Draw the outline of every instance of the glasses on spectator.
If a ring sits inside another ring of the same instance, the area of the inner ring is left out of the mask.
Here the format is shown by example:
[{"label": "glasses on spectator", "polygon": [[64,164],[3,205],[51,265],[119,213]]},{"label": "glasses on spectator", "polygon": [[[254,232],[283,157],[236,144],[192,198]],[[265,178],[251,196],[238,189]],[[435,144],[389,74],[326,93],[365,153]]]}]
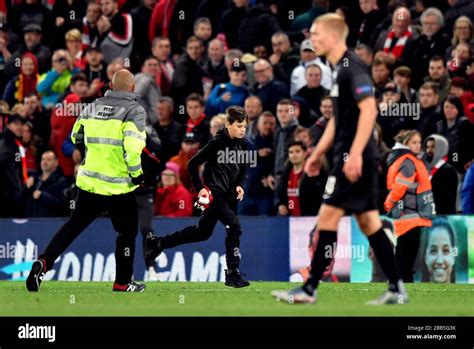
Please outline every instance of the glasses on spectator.
[{"label": "glasses on spectator", "polygon": [[422,22],[422,25],[431,26],[441,25],[437,22]]},{"label": "glasses on spectator", "polygon": [[468,30],[470,29],[469,26],[456,26],[455,29],[464,30]]},{"label": "glasses on spectator", "polygon": [[164,172],[160,175],[162,176],[173,177],[177,176],[173,173],[169,173]]}]

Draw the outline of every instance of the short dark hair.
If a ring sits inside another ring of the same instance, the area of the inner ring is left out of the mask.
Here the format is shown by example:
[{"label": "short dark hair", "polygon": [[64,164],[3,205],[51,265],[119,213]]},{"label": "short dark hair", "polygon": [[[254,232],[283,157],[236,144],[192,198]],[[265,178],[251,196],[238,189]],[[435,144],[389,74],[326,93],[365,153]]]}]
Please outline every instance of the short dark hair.
[{"label": "short dark hair", "polygon": [[248,123],[248,116],[244,109],[242,107],[238,106],[231,106],[227,108],[225,112],[226,116],[226,120],[229,124],[233,124],[235,122],[241,123],[245,121],[246,122]]},{"label": "short dark hair", "polygon": [[202,96],[200,94],[196,93],[191,93],[185,100],[186,105],[189,101],[195,101],[199,103],[203,108],[204,104],[204,100]]},{"label": "short dark hair", "polygon": [[84,73],[80,72],[78,73],[76,73],[71,79],[70,84],[73,85],[80,81],[84,81],[88,83],[89,83],[88,79]]},{"label": "short dark hair", "polygon": [[145,65],[146,62],[150,60],[154,60],[158,62],[159,63],[160,63],[159,59],[156,57],[152,55],[148,55],[150,56],[145,57],[142,62],[142,66]]},{"label": "short dark hair", "polygon": [[436,55],[432,57],[431,58],[429,61],[429,62],[440,61],[443,63],[443,67],[447,67],[446,66],[444,59],[441,56],[437,55]]},{"label": "short dark hair", "polygon": [[434,93],[439,95],[439,84],[434,82],[425,82],[420,88],[420,90],[426,90],[431,89]]},{"label": "short dark hair", "polygon": [[186,46],[187,46],[192,42],[196,41],[197,42],[201,45],[202,45],[202,41],[197,37],[196,36],[192,36],[188,38],[186,42]]},{"label": "short dark hair", "polygon": [[277,105],[292,105],[291,100],[286,98],[284,99],[280,99],[282,100],[278,101]]},{"label": "short dark hair", "polygon": [[288,151],[291,147],[296,146],[300,146],[303,150],[304,151],[308,150],[307,149],[306,145],[303,142],[299,141],[294,141],[290,143],[289,143],[288,147]]},{"label": "short dark hair", "polygon": [[193,26],[193,30],[196,30],[199,25],[202,24],[206,24],[212,27],[211,21],[206,17],[201,17],[197,19],[196,19]]}]

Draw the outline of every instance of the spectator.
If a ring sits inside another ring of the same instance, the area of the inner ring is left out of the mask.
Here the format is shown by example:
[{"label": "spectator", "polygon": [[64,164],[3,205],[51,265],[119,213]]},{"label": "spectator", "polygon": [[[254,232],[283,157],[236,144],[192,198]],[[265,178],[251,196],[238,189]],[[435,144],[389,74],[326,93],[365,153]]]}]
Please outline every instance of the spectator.
[{"label": "spectator", "polygon": [[456,214],[456,203],[458,184],[458,176],[456,170],[448,163],[448,152],[449,148],[448,141],[442,136],[435,134],[428,137],[424,142],[423,148],[426,154],[427,166],[429,172],[437,215],[450,214]]},{"label": "spectator", "polygon": [[174,63],[170,58],[171,49],[171,45],[169,39],[164,37],[158,37],[153,39],[152,46],[152,51],[153,55],[159,59],[161,72],[157,81],[157,85],[159,86],[161,90],[163,95],[167,96],[171,95],[172,87],[172,83],[173,75],[175,70]]},{"label": "spectator", "polygon": [[173,120],[174,106],[173,100],[169,97],[161,97],[159,103],[158,110],[158,122],[155,126],[158,135],[161,141],[160,159],[161,163],[165,163],[169,161],[170,158],[178,154],[181,146],[181,140],[184,134],[184,126]]},{"label": "spectator", "polygon": [[277,176],[281,175],[286,162],[288,158],[288,145],[294,141],[293,135],[295,130],[298,125],[298,122],[291,110],[292,106],[290,100],[284,99],[277,104],[277,116],[279,123],[279,127],[275,133],[274,142],[275,163],[274,172]]},{"label": "spectator", "polygon": [[310,129],[302,126],[298,126],[295,130],[294,134],[294,138],[295,142],[300,142],[305,145],[306,149],[305,158],[307,158],[311,154],[314,149],[313,144],[314,143]]},{"label": "spectator", "polygon": [[[86,14],[87,8],[87,4],[85,1],[69,0],[55,0],[52,10],[52,14],[54,25],[54,31],[55,35],[54,40],[54,48],[63,48],[65,43],[64,39],[67,32],[73,29],[81,29],[82,20]],[[80,32],[78,36],[81,36]]]},{"label": "spectator", "polygon": [[471,164],[466,173],[464,179],[461,191],[461,205],[463,214],[470,214],[470,215],[474,214],[474,165]]},{"label": "spectator", "polygon": [[183,105],[186,97],[192,93],[203,95],[203,77],[204,75],[202,70],[198,63],[201,53],[202,42],[196,37],[192,36],[187,40],[186,51],[181,57],[176,66],[176,69],[173,75],[172,86],[172,95],[177,106]]},{"label": "spectator", "polygon": [[41,75],[38,82],[37,89],[42,98],[42,105],[48,109],[53,109],[55,104],[58,102],[59,98],[67,89],[70,83],[73,72],[73,63],[70,54],[65,50],[58,50],[53,53],[52,62],[53,66],[51,70]]},{"label": "spectator", "polygon": [[252,89],[253,94],[259,97],[262,102],[263,110],[268,110],[275,114],[277,103],[282,99],[289,97],[289,92],[287,87],[281,82],[273,78],[273,72],[270,63],[262,59],[258,59],[254,65],[254,70],[256,82]]},{"label": "spectator", "polygon": [[417,34],[414,33],[410,25],[411,17],[409,10],[404,7],[399,7],[394,12],[392,18],[392,27],[390,30],[382,31],[378,37],[375,44],[375,50],[383,52],[383,56],[390,65],[394,64],[397,60],[401,60],[405,49],[413,40],[417,38]]},{"label": "spectator", "polygon": [[[454,77],[451,82],[450,94],[454,95],[460,99],[464,107],[465,115],[468,116],[469,114],[469,109],[473,107],[474,101],[474,93],[472,92],[466,79],[459,77]],[[474,122],[472,119],[469,120],[474,124]]]},{"label": "spectator", "polygon": [[148,32],[150,43],[157,37],[169,38],[169,30],[175,9],[176,7],[177,1],[165,0],[160,0],[155,6],[153,10],[149,26],[149,31]]},{"label": "spectator", "polygon": [[102,52],[99,47],[94,47],[90,46],[86,51],[85,58],[86,62],[86,66],[84,72],[87,78],[90,83],[90,88],[88,96],[96,98],[102,96],[102,90],[105,88],[108,81],[107,74],[107,67],[103,60],[103,56]]},{"label": "spectator", "polygon": [[186,98],[186,111],[189,118],[186,123],[186,128],[185,132],[187,137],[193,138],[200,143],[200,146],[204,146],[207,142],[210,136],[209,129],[209,125],[208,121],[204,112],[204,102],[202,96],[197,94],[193,93]]},{"label": "spectator", "polygon": [[38,136],[33,134],[33,126],[31,122],[27,122],[23,125],[22,138],[22,145],[24,146],[27,166],[27,171],[29,176],[35,175],[38,170],[38,160],[40,153],[42,149],[42,140]]},{"label": "spectator", "polygon": [[[70,136],[73,127],[79,114],[79,109],[77,105],[87,94],[89,88],[87,79],[83,73],[77,73],[71,80],[71,84],[70,89],[71,93],[66,96],[63,103],[56,106],[51,115],[51,129],[50,148],[56,155],[60,166],[64,175],[69,180],[73,181],[75,163],[72,158],[66,156],[63,152],[62,148],[64,143]],[[88,144],[92,144],[90,140]]]},{"label": "spectator", "polygon": [[4,90],[7,80],[5,76],[5,63],[10,59],[12,50],[13,50],[9,36],[10,31],[9,26],[5,23],[0,22],[0,92]]},{"label": "spectator", "polygon": [[249,0],[233,0],[229,7],[222,15],[220,23],[220,28],[219,32],[221,32],[225,35],[227,43],[230,48],[234,48],[237,47],[238,34],[238,30],[241,22],[249,8]]},{"label": "spectator", "polygon": [[464,173],[468,164],[474,157],[473,148],[471,143],[474,136],[473,130],[473,126],[464,115],[462,103],[459,98],[452,96],[448,96],[442,103],[441,113],[442,117],[440,121],[437,124],[437,133],[443,136],[447,139],[449,146],[449,161],[456,169],[460,173]]},{"label": "spectator", "polygon": [[291,31],[296,32],[301,32],[310,28],[314,19],[319,16],[327,12],[328,2],[327,0],[312,0],[312,7],[307,11],[298,15],[291,24]]},{"label": "spectator", "polygon": [[26,217],[60,217],[65,215],[66,202],[66,198],[65,194],[68,184],[62,173],[61,169],[58,166],[58,159],[53,151],[47,151],[42,155],[41,162],[41,174],[33,177],[29,177],[23,190],[22,196],[26,203],[25,213]]},{"label": "spectator", "polygon": [[31,52],[27,52],[20,57],[21,66],[20,69],[20,74],[7,83],[3,96],[3,100],[7,102],[11,108],[15,103],[22,103],[25,96],[32,94],[37,94],[37,85],[39,77],[38,72],[38,63],[36,58]]},{"label": "spectator", "polygon": [[161,179],[156,194],[154,214],[156,215],[170,217],[187,217],[192,216],[193,208],[193,197],[190,192],[186,189],[180,181],[179,175],[180,169],[178,164],[172,162],[168,162],[165,169],[161,173]]},{"label": "spectator", "polygon": [[465,16],[469,18],[473,23],[474,19],[474,4],[469,0],[450,0],[448,2],[450,6],[449,10],[444,14],[448,35],[451,35],[453,31],[453,27],[455,20],[461,16]]},{"label": "spectator", "polygon": [[229,74],[230,82],[223,84],[216,85],[213,89],[206,103],[206,109],[205,111],[206,115],[213,115],[224,112],[229,106],[234,105],[243,107],[245,100],[248,96],[248,93],[246,83],[247,72],[246,67],[243,63],[239,62],[232,65]]},{"label": "spectator", "polygon": [[422,138],[425,139],[430,135],[437,132],[437,124],[441,119],[441,115],[438,110],[438,105],[439,97],[438,86],[436,83],[426,82],[420,87],[419,94],[419,101],[421,109],[420,120],[418,121],[417,130],[422,134]]},{"label": "spectator", "polygon": [[324,96],[329,95],[329,90],[328,90],[321,86],[322,70],[320,66],[312,63],[306,66],[305,70],[305,74],[306,86],[302,87],[296,94],[296,96],[303,97],[306,102],[310,108],[314,113],[318,113],[319,107],[321,103],[321,100]]},{"label": "spectator", "polygon": [[259,97],[255,96],[250,96],[245,99],[244,105],[244,109],[248,117],[248,124],[246,130],[246,137],[256,133],[257,129],[257,121],[259,117],[263,112],[262,103]]},{"label": "spectator", "polygon": [[319,107],[321,117],[319,117],[316,121],[310,128],[314,146],[318,143],[321,137],[324,132],[326,127],[329,120],[334,114],[334,110],[333,101],[330,96],[324,96],[321,100],[320,105],[320,109]]},{"label": "spectator", "polygon": [[224,55],[224,46],[222,42],[218,39],[214,39],[209,42],[208,49],[208,61],[205,66],[204,69],[206,77],[212,80],[212,86],[213,88],[218,85],[229,81],[229,73],[228,69],[225,64]]},{"label": "spectator", "polygon": [[81,36],[83,48],[86,49],[89,47],[99,47],[99,39],[98,22],[101,15],[101,7],[99,3],[93,2],[89,2],[87,6],[86,15],[82,19],[82,36]]},{"label": "spectator", "polygon": [[274,14],[264,4],[259,3],[248,10],[240,22],[238,29],[237,47],[244,52],[253,52],[254,46],[262,45],[266,47],[267,52],[270,52],[271,46],[271,36],[276,32],[280,31],[280,26]]},{"label": "spectator", "polygon": [[[9,116],[5,131],[0,136],[0,167],[3,169],[0,172],[0,217],[18,217],[20,212],[19,203],[22,186],[27,181],[27,166],[24,149],[20,141],[22,136],[24,120],[19,114],[14,114]],[[21,161],[17,161],[20,154]]]},{"label": "spectator", "polygon": [[86,68],[86,62],[83,56],[82,44],[81,33],[78,29],[72,29],[66,33],[65,37],[67,50],[72,58],[74,67],[82,71]]},{"label": "spectator", "polygon": [[306,69],[310,64],[315,64],[319,66],[321,70],[321,85],[329,91],[332,85],[331,78],[331,72],[330,68],[323,63],[320,58],[316,56],[314,48],[310,40],[304,40],[301,45],[300,50],[300,54],[301,60],[298,66],[294,68],[291,74],[291,80],[290,95],[293,96],[302,88],[307,84],[306,77]]},{"label": "spectator", "polygon": [[273,177],[269,175],[273,172],[274,162],[274,158],[273,143],[276,126],[276,118],[271,112],[265,111],[260,115],[256,121],[256,133],[246,136],[249,151],[257,151],[257,162],[255,167],[249,167],[247,173],[247,178],[243,187],[246,194],[245,200],[238,203],[238,214],[251,216],[260,215],[273,215],[273,209],[274,189],[275,189]]},{"label": "spectator", "polygon": [[382,91],[384,87],[390,80],[390,68],[389,64],[385,61],[378,59],[376,59],[373,64],[372,69],[372,77],[374,85],[375,91],[375,96],[377,100],[380,100],[382,96]]},{"label": "spectator", "polygon": [[185,135],[181,143],[181,148],[178,155],[174,156],[168,162],[175,163],[179,166],[179,178],[181,182],[187,190],[192,191],[193,187],[190,175],[188,169],[188,163],[191,158],[196,154],[200,146],[200,142],[194,137],[190,135]]},{"label": "spectator", "polygon": [[285,216],[312,216],[317,215],[321,204],[326,180],[326,176],[322,170],[320,175],[313,177],[307,176],[303,171],[305,162],[306,150],[306,146],[301,142],[291,142],[288,147],[289,161],[284,170],[278,182],[276,193],[276,202],[278,209],[278,214]]},{"label": "spectator", "polygon": [[148,31],[153,10],[158,0],[144,0],[142,4],[131,10],[131,15],[133,23],[133,41],[132,60],[137,68],[144,59],[152,54],[150,44],[153,40],[149,40]]},{"label": "spectator", "polygon": [[290,86],[290,82],[292,71],[298,66],[300,58],[299,55],[299,46],[291,46],[290,40],[287,34],[283,32],[274,33],[271,38],[273,53],[269,58],[269,60],[272,65],[275,79],[276,79],[286,84],[289,89]]},{"label": "spectator", "polygon": [[210,134],[212,138],[216,137],[217,132],[221,130],[225,127],[225,113],[221,113],[216,115],[210,120]]},{"label": "spectator", "polygon": [[422,31],[422,35],[415,40],[408,42],[403,54],[403,59],[412,70],[413,73],[412,82],[415,88],[418,88],[423,83],[423,79],[428,75],[429,60],[434,56],[443,56],[445,53],[449,45],[449,39],[443,31],[444,21],[443,15],[439,9],[431,7],[424,11],[421,17]]},{"label": "spectator", "polygon": [[160,74],[160,64],[158,59],[153,56],[149,56],[144,60],[141,72],[135,76],[135,88],[134,92],[139,94],[141,97],[138,101],[143,107],[145,109],[147,117],[146,123],[149,127],[155,125],[158,120],[157,111],[158,111],[157,107],[162,93],[156,83],[156,79]]},{"label": "spectator", "polygon": [[108,64],[115,58],[120,57],[125,59],[130,57],[133,47],[133,21],[131,15],[127,13],[123,13],[119,11],[118,0],[100,0],[102,14],[98,21],[97,26],[101,40],[100,47],[104,55],[104,61]]},{"label": "spectator", "polygon": [[208,45],[210,39],[212,35],[212,27],[211,23],[209,19],[205,17],[200,17],[202,18],[197,18],[194,22],[193,28],[194,32],[194,36],[196,37],[202,42],[203,46],[201,46],[202,51],[201,53],[201,57],[205,57],[206,55],[205,51],[204,51]]},{"label": "spectator", "polygon": [[365,44],[360,44],[356,46],[354,51],[359,58],[369,67],[371,67],[374,59],[374,55],[373,51],[371,47]]},{"label": "spectator", "polygon": [[19,70],[17,66],[18,59],[24,54],[28,52],[32,53],[38,61],[39,73],[42,73],[48,70],[50,66],[51,52],[48,47],[41,43],[42,34],[40,25],[34,24],[29,24],[24,27],[24,44],[21,44],[17,50],[10,56],[5,65],[5,76],[7,80],[9,80],[18,74]]},{"label": "spectator", "polygon": [[294,117],[298,120],[298,124],[304,127],[311,127],[317,119],[317,115],[309,106],[306,100],[302,97],[298,96],[291,97],[291,103],[292,107],[291,111],[294,115]]},{"label": "spectator", "polygon": [[472,51],[474,48],[474,29],[472,21],[466,16],[460,16],[455,22],[454,26],[454,30],[451,42],[451,46],[446,50],[445,55],[446,60],[450,60],[449,59],[454,48],[460,43],[464,43],[469,44]]},{"label": "spectator", "polygon": [[429,76],[424,79],[425,82],[434,82],[438,84],[439,97],[442,100],[446,98],[449,92],[450,86],[450,79],[444,62],[441,56],[434,56],[430,59],[429,66]]},{"label": "spectator", "polygon": [[410,87],[410,85],[412,75],[412,71],[409,67],[405,66],[400,66],[394,70],[393,74],[395,83],[401,93],[400,103],[415,103],[417,98],[416,92],[417,91]]},{"label": "spectator", "polygon": [[472,53],[470,45],[466,43],[458,43],[456,47],[453,50],[451,56],[452,58],[448,61],[447,68],[450,78],[459,77],[467,77],[466,69],[473,63],[471,56]]},{"label": "spectator", "polygon": [[383,13],[377,6],[377,0],[360,0],[359,3],[360,8],[363,14],[361,20],[359,27],[357,38],[357,45],[370,45],[372,41],[372,36],[374,32],[375,28],[385,17]]}]

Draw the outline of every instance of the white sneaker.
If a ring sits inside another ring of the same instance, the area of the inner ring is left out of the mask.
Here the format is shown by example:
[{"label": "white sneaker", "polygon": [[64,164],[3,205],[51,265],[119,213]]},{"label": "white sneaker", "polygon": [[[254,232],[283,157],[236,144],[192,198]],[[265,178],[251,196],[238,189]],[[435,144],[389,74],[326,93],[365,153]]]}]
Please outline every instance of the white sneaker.
[{"label": "white sneaker", "polygon": [[315,303],[316,299],[315,295],[313,296],[308,295],[301,287],[292,290],[286,291],[272,291],[272,296],[278,301],[282,301],[288,304],[311,304]]},{"label": "white sneaker", "polygon": [[157,272],[153,266],[150,266],[148,269],[148,281],[159,281]]},{"label": "white sneaker", "polygon": [[406,291],[405,287],[402,281],[398,281],[398,287],[399,291],[397,292],[392,291],[388,290],[375,300],[367,302],[366,305],[373,305],[396,304],[407,304],[409,301],[408,295]]}]

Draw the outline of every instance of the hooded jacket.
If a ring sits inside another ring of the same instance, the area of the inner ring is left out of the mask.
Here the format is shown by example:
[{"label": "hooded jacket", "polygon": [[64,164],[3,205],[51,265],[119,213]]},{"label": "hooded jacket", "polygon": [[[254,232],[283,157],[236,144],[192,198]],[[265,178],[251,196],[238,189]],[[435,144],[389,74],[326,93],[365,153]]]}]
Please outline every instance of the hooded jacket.
[{"label": "hooded jacket", "polygon": [[448,154],[449,146],[447,140],[442,135],[433,134],[426,138],[423,144],[423,149],[425,149],[428,141],[434,138],[435,144],[433,159],[427,163],[427,166],[431,181],[434,200],[436,208],[437,214],[456,214],[456,203],[458,180],[458,176],[456,170],[448,162]]},{"label": "hooded jacket", "polygon": [[[220,194],[226,197],[231,196],[237,186],[243,187],[243,183],[247,169],[247,165],[251,159],[246,159],[247,155],[253,153],[247,152],[247,145],[244,139],[231,139],[226,129],[218,131],[215,138],[209,141],[206,146],[199,151],[188,163],[188,169],[193,183],[194,189],[198,192],[205,187],[209,188],[213,195]],[[206,163],[202,182],[199,174],[199,165]]]},{"label": "hooded jacket", "polygon": [[431,219],[436,213],[428,172],[424,163],[413,155],[413,154],[407,147],[397,143],[388,157],[387,161],[389,168],[387,176],[387,187],[389,192],[384,204],[385,211],[388,211],[390,216],[394,218],[395,233],[398,237],[416,227],[431,226]]}]

